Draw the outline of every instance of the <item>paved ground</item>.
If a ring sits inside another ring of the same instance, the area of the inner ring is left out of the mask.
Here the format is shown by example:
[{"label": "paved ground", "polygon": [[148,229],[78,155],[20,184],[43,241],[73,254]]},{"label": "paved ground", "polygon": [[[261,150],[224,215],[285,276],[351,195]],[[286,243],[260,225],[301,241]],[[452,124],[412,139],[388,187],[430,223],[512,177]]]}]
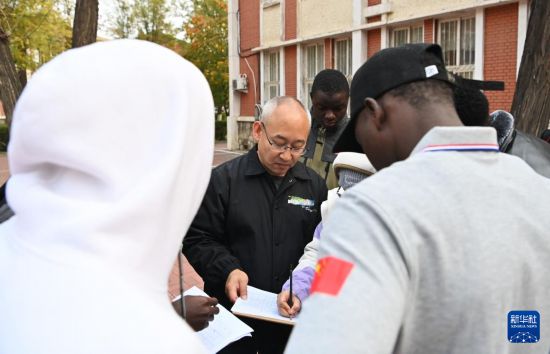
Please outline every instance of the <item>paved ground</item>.
[{"label": "paved ground", "polygon": [[3,184],[7,179],[9,175],[9,171],[6,153],[2,153],[4,152],[0,153],[0,183]]},{"label": "paved ground", "polygon": [[[227,149],[227,145],[225,141],[218,141],[215,145],[214,155],[213,160],[213,167],[217,166],[222,163],[232,159],[246,152],[243,151],[230,151]],[[0,183],[4,183],[7,179],[9,175],[9,171],[6,153],[0,153]]]},{"label": "paved ground", "polygon": [[245,153],[247,152],[245,151],[229,151],[227,148],[227,143],[224,141],[219,141],[221,142],[216,142],[215,146],[213,166],[215,167],[222,163],[232,159],[236,157]]},{"label": "paved ground", "polygon": [[[213,161],[213,167],[217,166],[222,163],[232,159],[244,153],[245,152],[235,152],[227,150],[226,146],[226,142],[216,142]],[[184,266],[184,288],[187,289],[195,285],[203,289],[203,282],[201,278],[189,264],[183,256]],[[169,292],[172,298],[179,293],[179,274],[176,260],[169,279]],[[0,183],[4,183],[7,179],[9,175],[9,171],[6,153],[0,153]]]},{"label": "paved ground", "polygon": [[[213,163],[213,167],[217,166],[238,156],[244,153],[243,151],[236,152],[227,150],[226,142],[216,142],[215,146]],[[184,266],[184,288],[187,289],[193,286],[196,286],[203,289],[204,284],[202,279],[183,256]],[[171,298],[175,297],[179,292],[179,274],[177,261],[176,259],[169,280],[169,293]]]}]

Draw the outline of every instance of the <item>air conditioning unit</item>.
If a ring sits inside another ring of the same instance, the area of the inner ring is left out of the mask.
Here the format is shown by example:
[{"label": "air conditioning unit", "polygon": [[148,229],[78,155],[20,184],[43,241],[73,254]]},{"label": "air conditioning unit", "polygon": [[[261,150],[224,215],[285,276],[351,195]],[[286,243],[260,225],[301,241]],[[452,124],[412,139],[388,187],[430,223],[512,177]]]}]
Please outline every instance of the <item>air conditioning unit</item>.
[{"label": "air conditioning unit", "polygon": [[237,78],[232,80],[232,86],[233,90],[241,92],[247,92],[248,90],[248,83],[246,74],[242,74]]}]

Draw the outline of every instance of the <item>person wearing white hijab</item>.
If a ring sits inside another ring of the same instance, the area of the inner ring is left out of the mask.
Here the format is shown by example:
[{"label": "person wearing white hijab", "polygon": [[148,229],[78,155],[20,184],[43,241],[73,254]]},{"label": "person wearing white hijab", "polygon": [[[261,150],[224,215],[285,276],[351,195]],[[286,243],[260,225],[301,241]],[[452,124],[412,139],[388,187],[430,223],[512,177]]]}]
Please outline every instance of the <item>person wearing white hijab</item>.
[{"label": "person wearing white hijab", "polygon": [[201,202],[209,179],[213,153],[213,100],[207,81],[197,68],[170,50],[148,42],[128,40],[99,43],[65,52],[45,65],[33,76],[20,98],[15,110],[8,153],[11,175],[7,188],[7,198],[16,215],[0,226],[0,354],[69,353],[120,354],[127,353],[203,353],[204,349],[193,331],[174,311],[167,297],[168,276],[181,242]]}]

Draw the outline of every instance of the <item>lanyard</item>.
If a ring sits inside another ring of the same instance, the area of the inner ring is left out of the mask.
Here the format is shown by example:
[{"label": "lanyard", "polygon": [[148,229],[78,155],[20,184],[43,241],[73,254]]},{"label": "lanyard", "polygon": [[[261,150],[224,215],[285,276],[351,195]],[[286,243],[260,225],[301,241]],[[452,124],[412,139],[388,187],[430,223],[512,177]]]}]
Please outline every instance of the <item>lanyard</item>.
[{"label": "lanyard", "polygon": [[486,144],[473,143],[469,144],[449,144],[431,145],[427,145],[421,152],[428,152],[449,151],[476,151],[499,152],[499,146],[496,144]]}]

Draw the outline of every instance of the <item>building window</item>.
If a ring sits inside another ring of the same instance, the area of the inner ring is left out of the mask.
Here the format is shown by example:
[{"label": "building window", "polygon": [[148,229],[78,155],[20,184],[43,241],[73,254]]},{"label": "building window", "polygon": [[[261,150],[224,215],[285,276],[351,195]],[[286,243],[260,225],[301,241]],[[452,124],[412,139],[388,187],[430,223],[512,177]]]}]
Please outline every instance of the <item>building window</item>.
[{"label": "building window", "polygon": [[421,25],[416,25],[405,27],[396,28],[392,30],[391,39],[391,46],[394,47],[400,46],[409,43],[419,43],[424,42],[423,25],[419,24]]},{"label": "building window", "polygon": [[423,25],[419,25],[421,26],[416,26],[411,28],[411,43],[423,43],[424,41],[424,34]]},{"label": "building window", "polygon": [[303,58],[302,73],[303,71],[302,87],[304,95],[304,102],[307,108],[311,107],[311,101],[310,94],[313,82],[315,77],[318,72],[324,69],[324,44],[314,44],[303,47]]},{"label": "building window", "polygon": [[270,99],[279,96],[280,79],[279,76],[279,51],[275,51],[273,52],[268,52],[264,53],[264,83],[263,102],[266,102]]},{"label": "building window", "polygon": [[441,21],[439,25],[439,42],[443,50],[444,60],[448,70],[467,78],[473,78],[475,63],[475,17],[470,18]]},{"label": "building window", "polygon": [[334,68],[339,71],[343,73],[348,79],[348,81],[351,80],[352,74],[352,44],[351,39],[335,40],[334,51]]}]

